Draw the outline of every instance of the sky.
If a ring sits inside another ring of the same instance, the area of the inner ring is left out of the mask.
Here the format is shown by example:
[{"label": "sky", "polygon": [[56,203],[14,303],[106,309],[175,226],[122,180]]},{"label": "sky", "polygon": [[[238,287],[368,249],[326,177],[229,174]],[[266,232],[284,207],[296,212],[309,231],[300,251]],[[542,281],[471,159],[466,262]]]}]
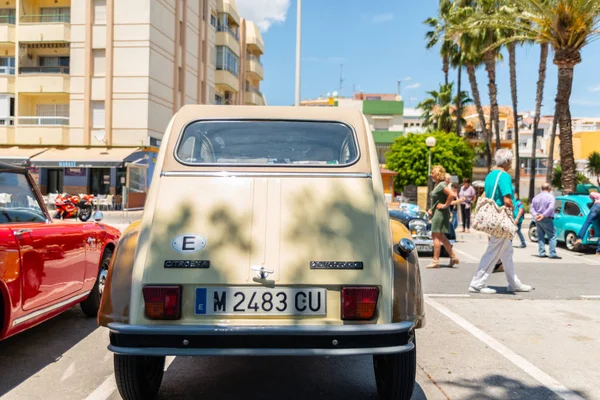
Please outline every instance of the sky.
[{"label": "sky", "polygon": [[[351,96],[353,91],[369,93],[397,93],[397,81],[407,79],[401,83],[401,93],[407,107],[414,107],[427,96],[426,92],[437,88],[444,79],[439,48],[426,50],[424,36],[428,28],[421,22],[437,13],[438,0],[303,0],[302,5],[301,89],[302,101],[335,92],[340,93],[340,70],[343,69],[342,96]],[[265,53],[262,58],[266,78],[260,85],[268,105],[293,105],[295,86],[296,30],[296,0],[236,0],[240,15],[257,23],[261,30],[265,46]],[[583,62],[575,67],[571,106],[571,112],[574,117],[600,117],[600,40],[585,47],[582,53]],[[539,46],[529,45],[517,49],[517,72],[519,111],[534,110],[539,62]],[[557,81],[557,68],[552,62],[553,52],[550,52],[542,111],[543,115],[553,115]],[[505,60],[497,65],[498,100],[499,105],[511,105],[508,58],[505,54]],[[481,67],[476,74],[483,105],[489,104],[486,72]],[[469,89],[468,76],[463,72],[462,85],[465,91]],[[451,71],[450,80],[456,81],[457,71]]]}]

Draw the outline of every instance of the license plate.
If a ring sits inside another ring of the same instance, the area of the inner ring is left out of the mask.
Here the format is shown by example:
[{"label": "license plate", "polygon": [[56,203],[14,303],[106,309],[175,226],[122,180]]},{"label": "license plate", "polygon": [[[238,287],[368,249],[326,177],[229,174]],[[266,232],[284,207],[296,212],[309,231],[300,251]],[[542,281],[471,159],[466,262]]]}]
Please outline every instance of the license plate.
[{"label": "license plate", "polygon": [[326,315],[326,289],[310,288],[274,288],[216,287],[209,288],[196,288],[195,315],[293,315],[322,316]]},{"label": "license plate", "polygon": [[416,248],[418,252],[431,252],[432,250],[432,246],[428,245],[416,245]]}]

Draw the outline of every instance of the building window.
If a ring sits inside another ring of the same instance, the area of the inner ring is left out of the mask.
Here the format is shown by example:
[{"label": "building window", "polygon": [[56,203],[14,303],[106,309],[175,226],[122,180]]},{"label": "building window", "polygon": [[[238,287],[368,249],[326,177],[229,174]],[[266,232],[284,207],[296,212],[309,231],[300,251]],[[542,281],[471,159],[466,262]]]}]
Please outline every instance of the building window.
[{"label": "building window", "polygon": [[94,24],[99,25],[106,24],[107,20],[106,5],[106,0],[94,0]]},{"label": "building window", "polygon": [[70,7],[44,7],[40,9],[40,22],[44,23],[49,22],[57,22],[70,23]]},{"label": "building window", "polygon": [[185,29],[182,21],[180,21],[179,24],[179,39],[180,39],[179,43],[182,47],[183,46],[185,33]]},{"label": "building window", "polygon": [[216,28],[217,24],[217,19],[215,15],[211,13],[210,22],[211,25]]},{"label": "building window", "polygon": [[219,13],[217,20],[217,31],[222,32],[229,32],[235,39],[239,41],[238,26],[230,23],[229,18],[229,14],[223,13]]},{"label": "building window", "polygon": [[199,100],[198,98],[198,103],[203,104],[204,104],[205,100],[204,101],[206,94],[206,83],[207,82],[203,81],[201,83],[201,92]]},{"label": "building window", "polygon": [[92,101],[92,128],[105,128],[105,101]]},{"label": "building window", "polygon": [[229,47],[223,46],[216,46],[216,53],[217,57],[216,62],[216,70],[224,70],[228,71],[237,77],[238,75],[238,67],[239,59],[233,52]]},{"label": "building window", "polygon": [[92,72],[93,76],[105,76],[105,49],[92,49],[93,55],[93,70]]},{"label": "building window", "polygon": [[0,9],[0,24],[10,24],[14,25],[16,22],[16,9],[15,9],[3,8],[5,9]]},{"label": "building window", "polygon": [[215,94],[214,99],[214,104],[219,105],[220,105],[224,104],[224,100],[222,96],[218,94]]},{"label": "building window", "polygon": [[15,75],[15,57],[0,57],[0,75]]},{"label": "building window", "polygon": [[[41,68],[42,72],[49,73],[59,73],[68,74],[69,72],[70,56],[40,56],[39,59],[39,66],[43,68]],[[31,72],[40,72],[35,69]]]},{"label": "building window", "polygon": [[37,125],[68,125],[69,121],[69,104],[36,104],[36,117],[38,117]]}]

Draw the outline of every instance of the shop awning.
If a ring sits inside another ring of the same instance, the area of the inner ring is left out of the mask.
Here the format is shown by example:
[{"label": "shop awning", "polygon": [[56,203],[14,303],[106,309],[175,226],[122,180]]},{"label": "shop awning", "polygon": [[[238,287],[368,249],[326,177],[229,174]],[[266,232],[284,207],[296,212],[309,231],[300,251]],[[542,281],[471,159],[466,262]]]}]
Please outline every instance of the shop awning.
[{"label": "shop awning", "polygon": [[0,148],[0,162],[2,162],[13,165],[26,165],[31,158],[37,155],[39,155],[47,151],[49,149],[47,147],[43,148],[39,147],[20,147],[15,146],[11,147],[6,147]]},{"label": "shop awning", "polygon": [[113,147],[109,148],[103,147],[70,147],[68,148],[53,148],[32,158],[31,161],[32,166],[47,168],[78,168],[103,167],[107,168],[112,167],[120,167],[124,166],[124,161],[134,153],[144,150],[138,147]]}]

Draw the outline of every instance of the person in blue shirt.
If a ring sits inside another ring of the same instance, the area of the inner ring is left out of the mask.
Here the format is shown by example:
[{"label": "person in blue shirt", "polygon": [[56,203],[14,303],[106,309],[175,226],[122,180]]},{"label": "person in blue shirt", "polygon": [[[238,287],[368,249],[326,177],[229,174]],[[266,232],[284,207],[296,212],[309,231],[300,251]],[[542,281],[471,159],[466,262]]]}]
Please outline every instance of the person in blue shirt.
[{"label": "person in blue shirt", "polygon": [[519,198],[519,193],[514,194],[516,200],[514,210],[514,218],[517,225],[517,234],[522,244],[517,248],[526,248],[526,243],[525,238],[521,230],[522,224],[524,220],[525,209],[523,204]]},{"label": "person in blue shirt", "polygon": [[[486,281],[493,272],[496,262],[500,259],[502,263],[508,284],[507,291],[512,292],[528,292],[532,290],[531,286],[521,283],[516,275],[513,257],[512,239],[490,236],[486,250],[472,279],[469,288],[469,292],[477,293],[490,294],[496,293],[496,290],[486,287]],[[499,207],[505,206],[512,210],[516,201],[514,194],[514,189],[511,176],[508,172],[511,168],[513,159],[513,154],[511,150],[507,149],[498,149],[495,154],[496,167],[487,175],[484,185],[485,193],[485,197],[494,200]]]}]

